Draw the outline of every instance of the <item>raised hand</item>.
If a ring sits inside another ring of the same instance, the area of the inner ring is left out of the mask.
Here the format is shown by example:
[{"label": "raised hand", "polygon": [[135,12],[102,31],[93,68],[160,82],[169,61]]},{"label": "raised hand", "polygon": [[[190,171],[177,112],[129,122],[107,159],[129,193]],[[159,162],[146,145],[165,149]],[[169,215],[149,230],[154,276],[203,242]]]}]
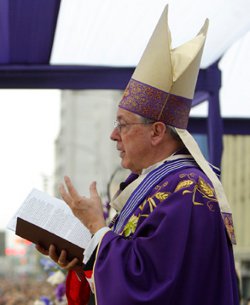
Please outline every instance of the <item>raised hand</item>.
[{"label": "raised hand", "polygon": [[105,222],[103,214],[102,204],[101,199],[97,191],[96,186],[96,182],[92,182],[90,186],[90,198],[83,196],[79,195],[77,191],[73,185],[69,177],[66,176],[64,179],[66,187],[66,189],[62,183],[59,188],[60,193],[63,199],[68,205],[71,209],[73,213],[89,230],[93,234],[101,228],[105,226]]}]

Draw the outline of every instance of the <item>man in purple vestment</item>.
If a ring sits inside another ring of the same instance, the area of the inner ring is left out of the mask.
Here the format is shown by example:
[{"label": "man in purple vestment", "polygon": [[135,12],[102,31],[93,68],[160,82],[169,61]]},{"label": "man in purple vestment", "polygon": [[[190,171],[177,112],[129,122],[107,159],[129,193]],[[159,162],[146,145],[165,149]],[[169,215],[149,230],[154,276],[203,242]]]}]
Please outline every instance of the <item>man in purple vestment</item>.
[{"label": "man in purple vestment", "polygon": [[118,213],[108,228],[104,220],[101,201],[95,182],[90,185],[90,197],[79,196],[69,177],[65,177],[65,186],[60,186],[60,193],[75,215],[94,234],[84,253],[84,270],[76,266],[77,259],[68,262],[65,250],[58,257],[52,245],[48,252],[41,250],[69,272],[67,282],[68,305],[88,304],[90,286],[95,296],[96,305],[238,305],[237,285],[232,245],[235,241],[231,212],[218,176],[218,170],[211,167],[205,160],[192,136],[186,130],[189,114],[208,25],[207,20],[197,37],[176,49],[171,48],[170,32],[168,28],[166,7],[119,104],[115,126],[111,138],[117,145],[123,167],[131,170],[131,174],[111,201],[112,206]]}]

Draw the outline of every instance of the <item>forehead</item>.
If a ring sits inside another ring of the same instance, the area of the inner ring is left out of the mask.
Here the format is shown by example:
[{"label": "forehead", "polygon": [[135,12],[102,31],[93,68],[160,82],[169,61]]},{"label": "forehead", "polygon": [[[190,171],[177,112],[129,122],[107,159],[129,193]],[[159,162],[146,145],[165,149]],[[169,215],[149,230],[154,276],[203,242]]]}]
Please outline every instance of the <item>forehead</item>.
[{"label": "forehead", "polygon": [[117,113],[117,120],[124,120],[137,119],[138,121],[139,117],[137,114],[136,114],[121,108],[118,108]]}]

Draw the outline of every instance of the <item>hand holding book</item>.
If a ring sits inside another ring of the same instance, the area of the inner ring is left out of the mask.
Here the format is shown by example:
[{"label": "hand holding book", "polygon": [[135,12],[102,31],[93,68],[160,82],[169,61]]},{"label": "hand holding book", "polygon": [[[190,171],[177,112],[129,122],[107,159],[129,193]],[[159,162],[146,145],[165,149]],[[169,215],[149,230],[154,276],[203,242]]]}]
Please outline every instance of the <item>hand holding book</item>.
[{"label": "hand holding book", "polygon": [[58,254],[58,251],[54,245],[50,245],[48,250],[46,250],[39,245],[36,245],[36,248],[41,254],[50,256],[50,258],[62,268],[69,271],[69,270],[73,270],[77,272],[78,273],[83,273],[83,269],[81,265],[79,265],[79,259],[75,257],[75,258],[70,261],[69,262],[67,252],[66,250],[62,250],[60,254]]},{"label": "hand holding book", "polygon": [[55,245],[59,255],[63,249],[67,251],[68,260],[71,260],[77,257],[80,265],[82,262],[84,250],[91,239],[91,235],[87,228],[73,215],[69,207],[65,203],[64,201],[54,198],[43,192],[33,189],[8,224],[8,228],[14,231],[19,236],[39,245],[43,248],[47,250],[51,244]]}]

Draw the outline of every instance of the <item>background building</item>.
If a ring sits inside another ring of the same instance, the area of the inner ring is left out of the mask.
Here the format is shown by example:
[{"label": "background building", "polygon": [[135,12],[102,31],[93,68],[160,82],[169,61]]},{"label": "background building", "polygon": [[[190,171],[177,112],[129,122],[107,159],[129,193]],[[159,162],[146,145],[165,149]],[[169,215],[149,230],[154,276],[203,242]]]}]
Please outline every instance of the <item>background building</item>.
[{"label": "background building", "polygon": [[234,249],[238,270],[240,274],[243,297],[247,299],[250,295],[250,223],[249,219],[250,213],[250,161],[249,157],[250,153],[250,136],[232,135],[226,135],[224,138],[224,150],[222,162],[222,181],[227,195],[233,211],[237,242],[236,246]]},{"label": "background building", "polygon": [[110,134],[113,128],[116,117],[116,107],[121,97],[122,92],[117,90],[93,90],[71,91],[67,90],[62,92],[61,99],[61,125],[58,137],[56,140],[55,151],[55,179],[54,188],[55,194],[58,194],[58,186],[63,180],[63,176],[67,175],[72,178],[77,189],[83,194],[89,194],[89,186],[92,181],[97,181],[98,190],[104,199],[107,195],[107,189],[110,178],[112,174],[119,166],[120,162],[115,143],[110,140]]}]

